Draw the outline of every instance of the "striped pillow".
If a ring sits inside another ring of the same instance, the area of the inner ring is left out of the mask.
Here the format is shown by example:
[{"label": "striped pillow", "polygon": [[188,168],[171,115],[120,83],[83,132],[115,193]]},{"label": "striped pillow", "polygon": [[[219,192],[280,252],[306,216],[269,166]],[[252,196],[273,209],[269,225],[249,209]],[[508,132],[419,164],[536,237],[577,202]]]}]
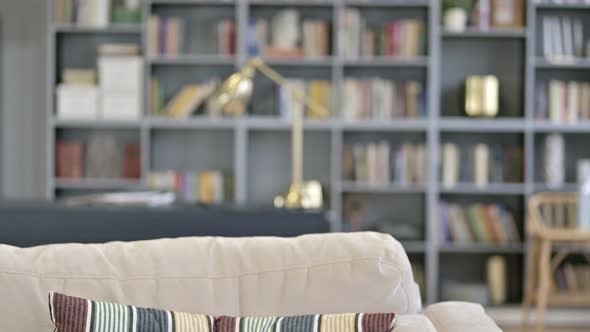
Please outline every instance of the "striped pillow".
[{"label": "striped pillow", "polygon": [[214,321],[213,316],[182,313],[163,310],[142,308],[131,306],[88,300],[52,292],[49,296],[50,315],[55,327],[55,332],[166,332],[212,332]]},{"label": "striped pillow", "polygon": [[234,317],[222,316],[215,319],[211,316],[205,315],[182,313],[163,310],[142,308],[131,306],[88,300],[52,292],[49,296],[50,315],[55,327],[55,332],[365,332],[389,332],[393,330],[396,320],[395,313],[355,314],[322,314],[286,317]]},{"label": "striped pillow", "polygon": [[388,332],[393,330],[396,321],[396,317],[394,313],[378,313],[376,314],[321,314],[301,316],[285,317],[244,317],[240,318],[223,316],[216,318],[214,331],[219,332]]}]

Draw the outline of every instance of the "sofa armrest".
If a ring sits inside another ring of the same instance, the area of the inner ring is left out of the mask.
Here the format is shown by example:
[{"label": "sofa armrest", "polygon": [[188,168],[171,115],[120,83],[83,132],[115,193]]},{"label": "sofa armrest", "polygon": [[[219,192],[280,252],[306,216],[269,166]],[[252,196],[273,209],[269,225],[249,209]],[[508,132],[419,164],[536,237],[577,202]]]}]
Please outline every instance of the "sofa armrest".
[{"label": "sofa armrest", "polygon": [[429,306],[424,313],[432,322],[438,332],[503,332],[486,313],[481,305],[463,302],[444,302]]}]

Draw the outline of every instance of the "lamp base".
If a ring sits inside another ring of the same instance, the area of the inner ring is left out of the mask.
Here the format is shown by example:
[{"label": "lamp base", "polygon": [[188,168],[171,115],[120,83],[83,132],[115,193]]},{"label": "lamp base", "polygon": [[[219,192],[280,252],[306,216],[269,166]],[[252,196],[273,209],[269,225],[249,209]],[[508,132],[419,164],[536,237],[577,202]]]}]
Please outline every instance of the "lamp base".
[{"label": "lamp base", "polygon": [[308,181],[301,183],[292,183],[287,193],[278,195],[274,199],[274,205],[276,208],[299,209],[320,209],[323,205],[323,194],[322,187],[319,181]]}]

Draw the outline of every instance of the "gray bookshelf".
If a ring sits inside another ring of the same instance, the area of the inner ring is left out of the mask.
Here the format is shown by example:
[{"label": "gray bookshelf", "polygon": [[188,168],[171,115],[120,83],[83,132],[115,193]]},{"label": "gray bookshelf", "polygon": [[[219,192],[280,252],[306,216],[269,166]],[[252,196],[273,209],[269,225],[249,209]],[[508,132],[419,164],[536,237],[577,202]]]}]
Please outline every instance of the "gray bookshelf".
[{"label": "gray bookshelf", "polygon": [[[397,18],[406,15],[424,18],[428,29],[427,55],[413,59],[348,60],[338,54],[338,39],[333,37],[333,55],[319,60],[268,60],[268,64],[287,77],[328,79],[332,81],[334,110],[340,109],[340,83],[345,77],[378,76],[386,78],[415,78],[423,81],[427,90],[427,116],[419,119],[384,121],[345,122],[336,117],[323,122],[305,120],[304,171],[305,179],[318,179],[325,185],[333,232],[345,230],[342,214],[344,195],[356,194],[369,196],[371,208],[392,212],[404,219],[420,222],[424,230],[422,240],[403,243],[412,261],[423,265],[426,279],[425,302],[430,303],[440,300],[442,280],[485,281],[485,257],[497,254],[507,257],[510,280],[517,276],[518,283],[509,283],[508,305],[521,301],[527,241],[507,246],[480,244],[465,245],[439,244],[437,232],[439,200],[461,203],[501,203],[513,210],[523,233],[526,199],[538,191],[576,189],[569,169],[566,186],[551,189],[544,185],[540,168],[542,137],[548,133],[561,132],[574,143],[590,134],[590,124],[556,125],[534,119],[534,94],[539,72],[541,77],[587,77],[590,62],[584,61],[563,65],[552,64],[542,59],[537,36],[541,32],[536,16],[557,11],[564,12],[590,9],[587,5],[553,5],[528,3],[525,29],[482,32],[470,30],[464,33],[449,33],[440,27],[441,3],[435,0],[146,0],[144,6],[145,18],[155,12],[171,13],[193,20],[194,25],[210,16],[235,18],[237,31],[237,53],[235,57],[225,57],[209,54],[186,55],[173,58],[145,56],[145,117],[136,121],[67,121],[55,119],[53,102],[48,105],[47,151],[54,151],[56,136],[81,135],[96,130],[109,130],[136,137],[141,144],[143,177],[138,181],[89,179],[74,181],[55,179],[54,154],[48,153],[47,166],[48,198],[53,199],[66,195],[109,190],[132,190],[145,188],[147,173],[155,170],[216,168],[233,172],[235,204],[270,205],[274,195],[287,189],[290,181],[290,121],[263,115],[268,108],[269,92],[255,94],[249,117],[216,119],[196,117],[181,121],[149,117],[148,78],[158,76],[166,87],[167,96],[176,88],[193,80],[226,76],[247,62],[245,31],[250,17],[267,16],[284,7],[299,8],[304,16],[310,15],[331,21],[333,31],[337,31],[339,13],[348,6],[367,11],[368,19],[376,12]],[[426,143],[429,159],[426,184],[418,186],[385,185],[371,186],[342,180],[341,168],[342,148],[346,142],[384,138],[391,141],[422,140]],[[483,189],[466,182],[448,189],[439,184],[440,143],[448,140],[496,142],[522,145],[524,149],[524,182],[491,184]],[[138,42],[144,49],[147,42],[147,26],[115,26],[105,29],[91,29],[72,26],[56,26],[51,23],[48,34],[48,95],[53,101],[58,74],[66,66],[92,66],[96,59],[87,51],[106,41]],[[497,74],[501,83],[501,113],[495,119],[471,119],[464,117],[460,109],[462,82],[468,74]],[[581,149],[568,158],[584,156]],[[271,87],[270,82],[256,81],[263,87]]]}]

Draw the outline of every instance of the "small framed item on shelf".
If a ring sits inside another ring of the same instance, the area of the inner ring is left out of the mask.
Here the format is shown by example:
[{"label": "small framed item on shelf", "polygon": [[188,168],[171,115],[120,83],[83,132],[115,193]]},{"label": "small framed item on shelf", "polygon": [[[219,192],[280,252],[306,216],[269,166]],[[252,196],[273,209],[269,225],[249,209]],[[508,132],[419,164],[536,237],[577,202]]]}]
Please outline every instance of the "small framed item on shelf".
[{"label": "small framed item on shelf", "polygon": [[492,0],[491,24],[493,28],[503,28],[508,29],[521,28],[524,26],[525,0]]}]

